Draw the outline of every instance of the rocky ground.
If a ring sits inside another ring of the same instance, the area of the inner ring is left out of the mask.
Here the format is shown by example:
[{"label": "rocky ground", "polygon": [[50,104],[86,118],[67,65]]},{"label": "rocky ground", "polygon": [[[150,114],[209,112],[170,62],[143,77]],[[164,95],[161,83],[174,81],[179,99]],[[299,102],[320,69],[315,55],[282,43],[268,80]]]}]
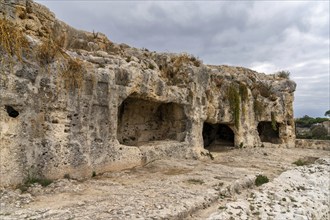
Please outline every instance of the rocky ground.
[{"label": "rocky ground", "polygon": [[[329,183],[330,152],[322,150],[303,149],[263,148],[245,148],[213,153],[214,160],[203,161],[191,160],[160,160],[152,162],[143,167],[100,175],[88,180],[80,181],[69,179],[57,180],[45,188],[35,184],[23,193],[19,190],[0,189],[0,219],[165,219],[329,219]],[[257,174],[263,174],[269,178],[270,182],[258,187],[253,184]],[[311,164],[298,167],[292,163],[301,158]]]}]

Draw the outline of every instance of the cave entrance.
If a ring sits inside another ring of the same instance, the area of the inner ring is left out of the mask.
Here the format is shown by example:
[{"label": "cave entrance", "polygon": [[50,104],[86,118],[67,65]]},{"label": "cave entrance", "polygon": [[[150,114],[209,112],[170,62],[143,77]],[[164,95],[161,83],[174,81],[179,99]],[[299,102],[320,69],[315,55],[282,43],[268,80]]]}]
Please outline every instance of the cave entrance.
[{"label": "cave entrance", "polygon": [[280,144],[281,142],[280,138],[279,137],[279,126],[278,122],[276,125],[277,129],[275,131],[272,126],[272,122],[264,121],[258,123],[258,131],[261,142],[267,142],[275,144]]},{"label": "cave entrance", "polygon": [[186,134],[186,124],[187,120],[183,106],[175,103],[162,103],[133,97],[129,97],[119,106],[118,113],[118,120],[117,137],[120,143],[124,145],[135,146],[143,145],[149,142],[154,141],[174,140],[179,142],[184,141]]},{"label": "cave entrance", "polygon": [[204,148],[209,150],[210,151],[220,151],[232,148],[234,147],[235,139],[235,135],[233,131],[228,125],[224,124],[212,124],[205,122],[204,121],[203,130],[203,136]]},{"label": "cave entrance", "polygon": [[19,115],[19,112],[15,110],[12,106],[5,105],[5,108],[9,116],[15,118]]}]

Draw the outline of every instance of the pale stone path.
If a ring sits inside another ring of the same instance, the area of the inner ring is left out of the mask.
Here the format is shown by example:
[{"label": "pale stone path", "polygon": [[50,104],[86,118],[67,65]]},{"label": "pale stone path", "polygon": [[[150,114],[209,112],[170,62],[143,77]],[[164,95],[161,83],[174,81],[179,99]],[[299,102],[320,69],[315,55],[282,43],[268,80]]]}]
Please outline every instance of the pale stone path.
[{"label": "pale stone path", "polygon": [[244,219],[268,219],[289,220],[293,219],[297,220],[320,219],[329,220],[330,218],[330,157],[319,159],[313,165],[299,167],[285,172],[271,182],[264,185],[258,190],[252,190],[249,195],[240,198],[234,202],[230,202],[221,207],[218,211],[212,214],[208,220]]},{"label": "pale stone path", "polygon": [[[44,188],[37,186],[31,187],[28,192],[22,194],[17,190],[0,189],[0,219],[130,219],[205,219],[209,218],[218,219],[217,215],[235,214],[230,208],[217,211],[219,207],[229,207],[236,202],[243,202],[242,209],[251,209],[248,203],[244,202],[244,196],[248,197],[253,191],[255,198],[254,204],[256,212],[262,218],[272,212],[259,210],[258,205],[270,202],[268,192],[259,191],[254,185],[254,179],[256,175],[262,173],[272,180],[286,170],[312,169],[303,167],[296,169],[292,162],[304,157],[330,157],[329,151],[303,149],[287,149],[253,148],[251,149],[237,149],[225,152],[214,153],[215,159],[207,161],[185,160],[161,160],[151,163],[144,167],[118,172],[108,173],[86,181],[64,180],[59,180]],[[317,190],[318,182],[316,181],[315,189],[306,185],[306,201],[314,194],[307,193]],[[278,198],[284,204],[288,204],[290,197],[280,193]],[[311,203],[297,202],[297,209],[316,205]],[[315,175],[319,175],[319,168],[315,168]],[[251,212],[247,212],[246,216],[256,216]],[[329,164],[321,165],[329,168]],[[299,211],[294,212],[294,214],[299,215]],[[226,215],[229,220],[231,216]],[[286,203],[282,199],[287,199]]]}]

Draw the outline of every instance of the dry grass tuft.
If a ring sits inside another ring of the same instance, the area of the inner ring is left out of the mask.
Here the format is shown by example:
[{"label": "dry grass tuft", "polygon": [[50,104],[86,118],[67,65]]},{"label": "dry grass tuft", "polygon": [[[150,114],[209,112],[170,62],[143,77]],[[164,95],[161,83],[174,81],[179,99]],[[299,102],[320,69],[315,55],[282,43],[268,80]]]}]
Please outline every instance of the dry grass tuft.
[{"label": "dry grass tuft", "polygon": [[186,54],[187,53],[182,53],[184,54],[181,54],[173,59],[173,65],[175,68],[179,68],[181,66],[186,63],[192,63],[194,66],[199,67],[201,65],[201,61],[194,57],[194,56]]},{"label": "dry grass tuft", "polygon": [[42,42],[42,44],[38,46],[37,51],[37,56],[40,63],[44,65],[49,64],[55,61],[56,56],[58,56],[60,55],[64,57],[68,57],[68,56],[64,51],[60,45],[60,42],[55,41],[51,38],[48,38],[46,41]]},{"label": "dry grass tuft", "polygon": [[29,44],[22,30],[21,30],[12,22],[6,19],[0,19],[0,47],[2,47],[10,56],[14,56],[15,55],[21,62],[22,60],[22,54],[24,50],[28,51],[29,49]]},{"label": "dry grass tuft", "polygon": [[181,84],[184,80],[188,79],[184,76],[184,66],[187,65],[192,65],[198,67],[203,63],[198,59],[191,55],[184,53],[181,54],[176,56],[172,56],[170,63],[165,62],[161,65],[159,65],[159,68],[163,77],[169,79],[173,84],[180,82]]},{"label": "dry grass tuft", "polygon": [[73,90],[76,88],[81,89],[83,84],[84,74],[84,69],[82,61],[76,58],[70,58],[68,61],[67,67],[66,68],[62,73],[62,78],[64,79],[65,85],[65,89],[69,91],[69,90]]}]

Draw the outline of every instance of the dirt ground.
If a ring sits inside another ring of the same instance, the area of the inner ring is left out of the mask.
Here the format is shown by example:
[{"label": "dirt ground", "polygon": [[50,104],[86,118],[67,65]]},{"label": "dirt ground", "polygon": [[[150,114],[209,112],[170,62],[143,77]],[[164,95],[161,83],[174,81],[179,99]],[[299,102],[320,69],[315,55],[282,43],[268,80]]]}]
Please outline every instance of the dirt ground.
[{"label": "dirt ground", "polygon": [[305,158],[311,161],[320,157],[330,157],[330,151],[310,149],[256,148],[244,148],[211,153],[215,159],[206,161],[176,159],[166,160],[157,160],[142,167],[99,175],[91,179],[83,181],[68,179],[59,180],[46,187],[36,185],[29,188],[27,192],[21,193],[20,190],[0,189],[0,219],[140,219],[206,219],[212,213],[229,202],[248,194],[250,190],[255,189],[254,180],[256,175],[262,174],[268,177],[271,181],[284,171],[297,167],[292,162]]}]

